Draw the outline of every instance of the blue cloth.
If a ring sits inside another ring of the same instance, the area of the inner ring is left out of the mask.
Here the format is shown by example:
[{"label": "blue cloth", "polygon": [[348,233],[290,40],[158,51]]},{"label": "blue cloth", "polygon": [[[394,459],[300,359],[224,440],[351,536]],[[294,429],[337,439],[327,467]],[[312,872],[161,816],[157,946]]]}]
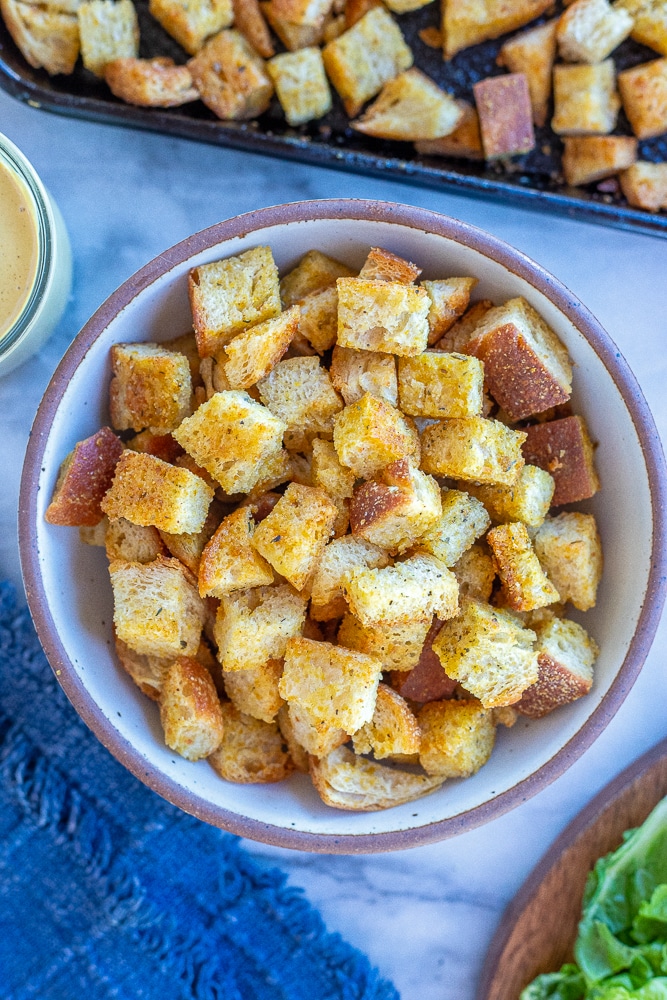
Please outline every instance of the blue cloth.
[{"label": "blue cloth", "polygon": [[0,583],[0,997],[4,1000],[192,1000],[307,1000],[399,1000],[393,985],[381,979],[363,955],[326,929],[320,916],[278,870],[267,870],[245,853],[237,838],[190,818],[147,789],[109,755],[72,710],[48,666],[26,609],[18,606],[11,584]]}]

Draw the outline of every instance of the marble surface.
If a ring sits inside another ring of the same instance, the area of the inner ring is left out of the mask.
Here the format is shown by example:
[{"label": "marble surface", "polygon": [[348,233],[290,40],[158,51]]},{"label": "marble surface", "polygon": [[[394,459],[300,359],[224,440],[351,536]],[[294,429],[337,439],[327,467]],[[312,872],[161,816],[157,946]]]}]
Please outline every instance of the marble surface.
[{"label": "marble surface", "polygon": [[[303,199],[351,196],[406,202],[440,211],[487,229],[533,257],[567,284],[599,318],[628,360],[645,392],[663,437],[667,429],[667,349],[667,240],[624,232],[403,185],[269,159],[145,133],[58,117],[24,106],[0,92],[0,129],[24,151],[61,207],[74,248],[74,291],[64,318],[40,356],[0,381],[0,464],[4,480],[0,496],[0,573],[20,582],[15,516],[21,465],[32,418],[52,372],[74,334],[111,291],[154,255],[195,231],[239,213],[264,206]],[[320,908],[328,924],[366,952],[399,989],[404,1000],[473,1000],[483,956],[504,908],[553,838],[596,791],[666,733],[667,675],[664,666],[667,630],[662,627],[638,682],[603,735],[571,769],[538,796],[486,826],[440,844],[397,854],[360,857],[324,857],[247,844],[252,853],[274,859]]]}]

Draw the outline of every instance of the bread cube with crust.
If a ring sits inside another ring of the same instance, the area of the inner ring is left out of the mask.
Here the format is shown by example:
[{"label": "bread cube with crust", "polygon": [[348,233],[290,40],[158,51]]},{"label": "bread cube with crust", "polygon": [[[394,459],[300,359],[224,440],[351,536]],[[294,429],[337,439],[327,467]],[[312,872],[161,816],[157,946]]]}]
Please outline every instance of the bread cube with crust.
[{"label": "bread cube with crust", "polygon": [[207,39],[232,24],[234,17],[232,0],[149,0],[149,12],[189,55],[193,55],[201,49]]},{"label": "bread cube with crust", "polygon": [[654,50],[667,57],[667,5],[664,0],[617,0],[614,6],[628,11],[633,18],[632,39]]},{"label": "bread cube with crust", "polygon": [[341,464],[361,478],[369,478],[384,467],[399,459],[413,456],[416,463],[419,456],[419,436],[413,423],[397,409],[367,392],[359,400],[347,406],[336,417],[334,423],[333,441]]},{"label": "bread cube with crust", "polygon": [[586,136],[584,137],[565,137],[562,165],[566,183],[573,186],[588,184],[617,174],[631,166],[637,159],[637,140],[626,136]]},{"label": "bread cube with crust", "polygon": [[[325,72],[321,51],[317,46],[310,46],[294,52],[281,53],[267,63],[266,69],[274,84],[279,101],[289,125],[296,126],[321,117],[331,109],[331,94]],[[277,0],[272,0],[275,9]]]},{"label": "bread cube with crust", "polygon": [[218,658],[225,672],[241,670],[259,669],[272,659],[277,660],[284,657],[288,638],[300,635],[304,625],[307,601],[286,584],[272,587],[261,587],[222,596],[216,617],[214,635],[218,650]]},{"label": "bread cube with crust", "polygon": [[531,611],[561,600],[559,594],[542,569],[535,553],[525,525],[521,521],[496,526],[488,532],[486,537],[493,553],[495,567],[500,578],[505,599],[509,608],[518,611]]},{"label": "bread cube with crust", "polygon": [[283,659],[271,659],[261,666],[245,670],[223,671],[225,691],[232,702],[239,711],[254,718],[269,723],[273,722],[284,703],[278,691],[278,684],[283,671]]},{"label": "bread cube with crust", "polygon": [[354,272],[346,265],[339,261],[326,255],[318,250],[310,250],[300,259],[299,263],[280,280],[280,290],[283,306],[286,310],[290,306],[300,302],[312,293],[335,284],[337,277],[352,276]]},{"label": "bread cube with crust", "polygon": [[129,58],[138,56],[139,42],[139,28],[137,14],[132,0],[84,0],[77,9],[82,60],[85,67],[99,77],[104,77],[106,65],[111,61],[118,58]]},{"label": "bread cube with crust", "polygon": [[330,807],[353,811],[374,811],[392,807],[414,800],[439,788],[442,783],[441,779],[402,770],[375,762],[356,755],[346,747],[341,746],[322,758],[310,757],[310,774],[314,785],[323,802]]},{"label": "bread cube with crust", "polygon": [[522,73],[513,73],[502,76],[495,76],[479,81],[472,86],[479,118],[480,131],[484,155],[487,160],[523,154],[531,150],[535,144],[531,105],[527,77]]},{"label": "bread cube with crust", "polygon": [[253,547],[251,541],[255,527],[251,509],[247,507],[240,507],[224,518],[203,551],[199,567],[199,592],[202,597],[211,596],[219,598],[233,591],[271,585],[275,579],[272,569]]},{"label": "bread cube with crust", "polygon": [[466,550],[452,568],[459,584],[461,600],[471,598],[484,602],[490,602],[496,574],[495,566],[487,546],[481,543],[476,543]]},{"label": "bread cube with crust", "polygon": [[329,373],[335,389],[342,395],[346,405],[358,402],[366,392],[390,404],[394,407],[398,407],[398,390],[395,358],[390,354],[347,348],[336,345],[333,350]]},{"label": "bread cube with crust", "polygon": [[651,211],[657,211],[661,209],[667,209],[667,163],[654,163],[646,161],[639,161],[621,174],[620,181],[622,190],[630,205]]},{"label": "bread cube with crust", "polygon": [[532,528],[537,528],[542,524],[549,511],[553,498],[555,486],[553,477],[543,469],[533,465],[524,465],[516,482],[511,486],[466,483],[465,488],[471,495],[483,503],[492,521],[497,524],[513,521],[520,521]]},{"label": "bread cube with crust", "polygon": [[212,679],[207,670],[194,658],[182,656],[176,659],[170,666],[164,679],[160,696],[160,717],[167,746],[188,760],[194,761],[207,757],[218,749],[223,739],[224,727],[223,716],[219,698]]},{"label": "bread cube with crust", "polygon": [[538,530],[534,540],[535,550],[544,570],[557,589],[562,602],[570,601],[579,611],[585,611],[595,606],[598,586],[602,573],[602,548],[594,516],[580,512],[566,512],[553,517],[548,517]]},{"label": "bread cube with crust", "polygon": [[137,653],[114,634],[114,645],[117,658],[121,666],[144,695],[154,701],[159,701],[160,695],[166,674],[174,661],[174,657],[158,657]]},{"label": "bread cube with crust", "polygon": [[344,617],[338,630],[337,641],[339,645],[365,653],[380,660],[384,670],[402,672],[412,670],[418,662],[431,624],[431,617],[419,618],[405,623],[377,626],[362,624],[354,615],[347,613]]},{"label": "bread cube with crust", "polygon": [[324,490],[338,509],[338,514],[333,529],[335,538],[346,534],[349,524],[349,499],[353,493],[355,478],[354,473],[341,465],[332,442],[314,438],[313,445],[310,479],[308,484]]},{"label": "bread cube with crust", "polygon": [[458,585],[455,577],[441,561],[430,555],[419,553],[393,566],[377,569],[371,568],[354,570],[342,586],[351,611],[364,625],[379,626],[388,626],[428,620],[435,614],[444,621],[458,613]]},{"label": "bread cube with crust", "polygon": [[425,289],[399,282],[358,278],[341,278],[337,280],[338,300],[338,327],[337,342],[340,346],[360,350],[376,351],[404,356],[415,356],[422,353],[427,346],[429,329],[428,318],[430,299]]},{"label": "bread cube with crust", "polygon": [[[307,752],[297,739],[296,732],[291,720],[289,707],[283,702],[282,706],[278,713],[276,720],[281,734],[288,749],[296,770],[306,774],[309,772],[309,757]],[[345,739],[347,740],[347,734],[344,734]]]},{"label": "bread cube with crust", "polygon": [[514,431],[498,421],[475,416],[448,420],[426,427],[422,435],[422,469],[430,474],[484,483],[511,485],[517,480],[524,464],[521,448],[527,436],[524,432]]},{"label": "bread cube with crust", "polygon": [[241,712],[231,703],[222,703],[224,734],[220,746],[208,759],[212,767],[223,779],[235,783],[272,783],[286,779],[293,772],[293,764],[277,724],[259,720]]},{"label": "bread cube with crust", "polygon": [[381,5],[371,9],[348,30],[324,47],[323,54],[325,68],[331,82],[339,94],[349,117],[355,117],[366,102],[380,92],[383,85],[413,64],[413,53],[405,42],[399,27],[385,7]]},{"label": "bread cube with crust", "polygon": [[419,547],[441,560],[448,567],[453,567],[474,542],[484,534],[491,522],[484,505],[477,499],[466,492],[452,489],[443,489],[441,493],[441,504],[442,512],[440,518],[419,537]]},{"label": "bread cube with crust", "polygon": [[555,134],[573,136],[604,135],[613,131],[621,104],[616,88],[614,63],[611,58],[593,65],[556,65],[553,72],[554,100],[554,114],[551,121],[551,126]]},{"label": "bread cube with crust", "polygon": [[260,0],[260,10],[271,28],[288,51],[297,51],[304,48],[320,44],[323,38],[323,25],[298,25],[277,14],[272,0]]},{"label": "bread cube with crust", "polygon": [[311,590],[311,615],[318,621],[326,621],[340,617],[347,612],[347,604],[343,592],[343,583],[351,571],[360,567],[383,567],[388,565],[390,560],[385,551],[361,538],[348,535],[332,540],[324,549],[316,567]]},{"label": "bread cube with crust", "polygon": [[365,111],[362,117],[351,123],[351,127],[360,132],[380,138],[402,141],[413,141],[433,139],[449,134],[456,128],[462,117],[462,111],[457,101],[420,70],[412,67],[385,83],[378,97]]},{"label": "bread cube with crust", "polygon": [[184,454],[183,450],[171,434],[157,435],[147,429],[138,433],[125,442],[126,447],[135,451],[151,454],[175,465],[178,458]]},{"label": "bread cube with crust", "polygon": [[484,382],[484,367],[478,359],[470,356],[432,351],[426,351],[416,358],[404,357],[398,358],[398,385],[400,408],[403,412],[413,416],[447,419],[481,415],[482,411]]},{"label": "bread cube with crust", "polygon": [[536,633],[522,627],[515,615],[476,600],[468,600],[458,617],[445,622],[433,644],[433,649],[439,657],[447,675],[460,682],[467,691],[481,702],[485,709],[515,704],[538,677],[537,653],[532,649]]},{"label": "bread cube with crust", "polygon": [[317,488],[291,483],[283,496],[271,512],[256,528],[251,538],[251,544],[281,576],[285,577],[297,590],[301,590],[310,582],[327,543],[331,535],[338,511],[325,492]]},{"label": "bread cube with crust", "polygon": [[479,123],[479,118],[476,108],[465,101],[459,100],[458,102],[462,115],[459,123],[453,132],[446,136],[431,140],[422,140],[415,143],[416,153],[428,156],[440,156],[473,160],[483,160],[483,153]]},{"label": "bread cube with crust", "polygon": [[422,734],[420,757],[420,762],[427,774],[443,778],[466,778],[474,774],[488,761],[494,746],[496,729],[492,711],[484,707],[474,698],[462,700],[449,699],[431,702],[422,707],[417,717]]},{"label": "bread cube with crust", "polygon": [[618,85],[624,109],[634,133],[640,139],[646,139],[661,135],[667,131],[667,58],[660,58],[628,69],[618,74]]},{"label": "bread cube with crust", "polygon": [[456,321],[453,325],[434,346],[435,350],[458,353],[466,353],[467,344],[471,339],[477,326],[481,324],[482,320],[493,306],[492,300],[480,300],[469,307],[460,319]]},{"label": "bread cube with crust", "polygon": [[108,427],[102,427],[98,432],[76,444],[73,450],[61,464],[51,501],[45,513],[45,520],[51,524],[70,526],[94,526],[100,523],[104,517],[101,502],[112,483],[116,466],[124,450],[122,442]]},{"label": "bread cube with crust", "polygon": [[5,24],[11,36],[27,62],[35,68],[44,68],[51,75],[72,73],[78,60],[80,49],[80,35],[77,14],[66,10],[62,11],[16,0],[0,0],[0,11]]},{"label": "bread cube with crust", "polygon": [[136,525],[122,518],[109,522],[105,535],[105,548],[108,562],[118,559],[128,562],[147,563],[152,562],[160,555],[167,555],[167,550],[156,527]]},{"label": "bread cube with crust", "polygon": [[114,560],[109,567],[114,597],[114,624],[117,636],[136,652],[161,657],[194,656],[198,648],[206,612],[205,607],[197,591],[196,582],[191,573],[176,559],[159,556],[153,562],[146,564]]},{"label": "bread cube with crust", "polygon": [[258,0],[232,0],[234,21],[235,28],[245,37],[248,42],[263,58],[268,59],[275,54],[275,50],[268,26]]},{"label": "bread cube with crust", "polygon": [[526,427],[526,439],[522,447],[526,462],[548,471],[554,480],[555,488],[551,505],[557,506],[590,498],[596,493],[600,486],[594,462],[594,448],[584,421],[580,416],[571,416]]},{"label": "bread cube with crust", "polygon": [[281,450],[282,440],[287,425],[267,408],[242,391],[225,391],[214,394],[212,398],[200,406],[191,417],[185,419],[174,433],[176,439],[191,457],[211,475],[227,493],[248,492],[262,479],[263,463]]},{"label": "bread cube with crust", "polygon": [[104,72],[105,81],[114,95],[129,104],[147,107],[176,107],[199,99],[199,95],[193,84],[190,72],[186,66],[178,65],[170,57],[157,57],[149,59],[141,59],[132,57],[115,58],[106,64]]},{"label": "bread cube with crust", "polygon": [[332,726],[329,720],[313,721],[310,713],[299,708],[296,704],[292,703],[287,708],[287,716],[293,739],[300,748],[308,755],[323,757],[349,740],[349,736],[340,727]]},{"label": "bread cube with crust", "polygon": [[199,477],[185,469],[175,467],[151,455],[125,450],[117,464],[112,484],[101,502],[102,509],[112,520],[123,518],[137,525],[151,525],[171,533],[196,532],[203,527],[213,495],[213,490]]},{"label": "bread cube with crust", "polygon": [[401,459],[386,467],[376,480],[365,482],[356,487],[350,505],[350,523],[353,536],[362,538],[394,554],[406,551],[440,518],[442,510],[439,487],[433,478],[420,471],[407,459]]},{"label": "bread cube with crust", "polygon": [[540,127],[544,126],[547,120],[548,106],[552,88],[552,71],[557,49],[556,33],[559,19],[554,19],[510,38],[502,45],[497,60],[498,64],[505,67],[512,73],[522,73],[526,76],[532,110],[534,124]]},{"label": "bread cube with crust", "polygon": [[454,324],[463,314],[468,307],[471,293],[477,283],[478,279],[469,277],[453,277],[430,281],[426,280],[421,283],[426,290],[430,300],[430,306],[428,316],[429,329],[428,340],[429,346],[437,342]]},{"label": "bread cube with crust", "polygon": [[435,617],[425,637],[419,659],[409,670],[392,670],[390,674],[390,684],[403,698],[416,703],[426,703],[452,697],[457,687],[457,682],[446,675],[439,658],[433,651],[432,644],[444,623]]},{"label": "bread cube with crust", "polygon": [[633,18],[627,11],[615,5],[611,6],[608,0],[576,0],[566,10],[558,20],[557,35],[559,54],[566,62],[591,64],[600,63],[630,35],[633,27]]},{"label": "bread cube with crust", "polygon": [[248,327],[278,316],[281,310],[278,272],[269,246],[260,246],[231,257],[193,268],[188,276],[188,289],[199,353],[201,357],[213,356],[234,337]]},{"label": "bread cube with crust", "polygon": [[299,333],[314,349],[320,355],[333,346],[337,335],[337,321],[338,299],[337,290],[335,284],[317,290],[304,297],[299,303],[300,309]]},{"label": "bread cube with crust", "polygon": [[231,389],[247,389],[266,377],[273,368],[281,359],[299,328],[300,310],[299,306],[293,306],[277,316],[255,325],[236,335],[222,350],[216,359],[223,364],[225,376]]},{"label": "bread cube with crust", "polygon": [[165,349],[162,345],[150,343],[116,344],[111,347],[112,378],[110,385],[110,414],[113,427],[119,430],[141,431],[147,429],[157,435],[166,434],[174,430],[191,411],[192,382],[188,359],[182,354]]},{"label": "bread cube with crust", "polygon": [[185,533],[172,533],[160,530],[160,537],[170,554],[177,558],[197,576],[203,551],[218,527],[226,510],[218,500],[214,499],[209,509],[205,522],[199,532]]},{"label": "bread cube with crust", "polygon": [[394,282],[400,282],[408,285],[414,283],[421,273],[421,269],[413,263],[402,258],[384,248],[372,247],[359,273],[358,277],[369,280],[382,280]]},{"label": "bread cube with crust", "polygon": [[223,120],[247,120],[257,117],[268,108],[274,89],[262,59],[239,32],[233,29],[226,29],[213,36],[188,63],[194,83],[204,104]]},{"label": "bread cube with crust", "polygon": [[442,23],[444,46],[444,59],[450,59],[459,51],[487,40],[493,39],[523,26],[540,16],[552,6],[551,0],[477,0],[473,3],[456,0],[444,0]]},{"label": "bread cube with crust", "polygon": [[356,754],[373,754],[376,759],[381,759],[398,754],[411,754],[420,752],[420,731],[416,718],[405,700],[396,691],[381,682],[378,687],[376,703],[372,719],[354,734],[352,743]]},{"label": "bread cube with crust", "polygon": [[303,26],[321,27],[330,13],[333,5],[333,0],[272,0],[273,9],[276,15],[292,24]]},{"label": "bread cube with crust", "polygon": [[466,348],[466,353],[472,353],[483,362],[485,379],[491,394],[513,420],[521,420],[569,400],[572,389],[572,368],[566,348],[539,314],[525,299],[517,297],[487,312]]},{"label": "bread cube with crust", "polygon": [[561,705],[569,703],[588,693],[592,687],[593,677],[593,666],[599,651],[596,643],[578,623],[562,618],[555,618],[536,627],[539,672],[537,682],[526,690],[515,708],[521,714],[534,718],[541,718]]},{"label": "bread cube with crust", "polygon": [[289,450],[300,451],[309,449],[312,439],[316,436],[331,437],[335,414],[343,409],[343,404],[333,387],[328,373],[317,357],[288,358],[278,363],[264,380],[257,384],[262,401],[274,415],[286,424],[284,439],[285,445]]}]

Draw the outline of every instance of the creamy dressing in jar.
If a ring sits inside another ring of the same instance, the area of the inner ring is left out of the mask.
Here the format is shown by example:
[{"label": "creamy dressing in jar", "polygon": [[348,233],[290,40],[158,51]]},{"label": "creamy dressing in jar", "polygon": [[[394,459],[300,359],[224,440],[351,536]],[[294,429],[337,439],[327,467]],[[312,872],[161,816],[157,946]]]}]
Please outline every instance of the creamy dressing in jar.
[{"label": "creamy dressing in jar", "polygon": [[37,274],[39,253],[38,224],[33,199],[25,183],[19,175],[4,163],[0,162],[0,338],[4,337],[13,326],[28,302]]}]

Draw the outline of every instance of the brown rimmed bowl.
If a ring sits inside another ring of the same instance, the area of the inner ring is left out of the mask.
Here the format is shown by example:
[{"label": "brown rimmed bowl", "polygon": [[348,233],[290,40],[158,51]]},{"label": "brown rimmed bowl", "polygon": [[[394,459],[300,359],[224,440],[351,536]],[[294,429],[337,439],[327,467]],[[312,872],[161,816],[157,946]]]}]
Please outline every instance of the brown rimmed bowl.
[{"label": "brown rimmed bowl", "polygon": [[[454,219],[412,206],[357,200],[335,200],[288,204],[246,214],[204,230],[161,254],[122,285],[97,311],[73,342],[56,371],[38,411],[27,452],[21,484],[19,530],[22,564],[29,605],[46,654],[73,706],[106,747],[142,781],[187,812],[243,836],[286,847],[329,853],[360,853],[401,849],[437,841],[480,825],[515,806],[560,775],[586,750],[613,717],[632,685],[650,648],[665,598],[666,552],[665,540],[666,478],[662,449],[650,411],[627,364],[596,320],[564,286],[530,259],[494,237]],[[376,813],[342,812],[323,806],[306,777],[298,775],[276,785],[232,785],[221,780],[205,761],[191,764],[164,747],[156,706],[143,697],[117,665],[112,652],[112,600],[103,551],[80,544],[77,530],[49,526],[43,519],[61,461],[75,444],[108,421],[109,350],[113,342],[168,339],[191,329],[186,279],[190,268],[264,244],[270,245],[283,274],[309,249],[315,248],[359,267],[370,246],[382,246],[421,265],[425,278],[470,274],[479,278],[475,296],[498,301],[523,294],[566,343],[575,365],[573,407],[586,418],[597,447],[597,463],[604,489],[586,506],[598,519],[606,561],[597,607],[585,616],[586,626],[602,646],[591,694],[539,721],[522,720],[511,731],[501,729],[492,759],[474,778],[446,783],[439,791],[413,803]]]}]

